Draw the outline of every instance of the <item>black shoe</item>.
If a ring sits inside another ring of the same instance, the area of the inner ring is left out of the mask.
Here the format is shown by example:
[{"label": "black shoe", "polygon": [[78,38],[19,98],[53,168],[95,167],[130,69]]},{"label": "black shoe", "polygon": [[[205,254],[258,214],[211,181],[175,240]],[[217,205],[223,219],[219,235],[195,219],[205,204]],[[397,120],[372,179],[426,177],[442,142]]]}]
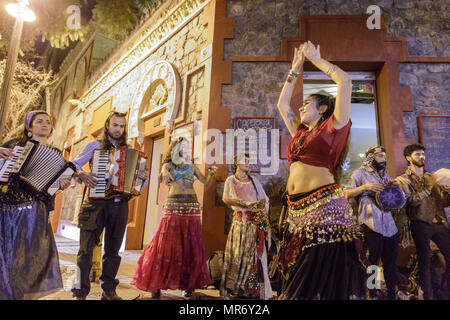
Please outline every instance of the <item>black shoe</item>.
[{"label": "black shoe", "polygon": [[117,295],[115,291],[111,291],[107,292],[103,291],[102,293],[101,300],[123,300],[122,298]]},{"label": "black shoe", "polygon": [[151,293],[151,298],[156,298],[154,299],[159,298],[161,297],[161,291],[159,288],[156,293]]}]

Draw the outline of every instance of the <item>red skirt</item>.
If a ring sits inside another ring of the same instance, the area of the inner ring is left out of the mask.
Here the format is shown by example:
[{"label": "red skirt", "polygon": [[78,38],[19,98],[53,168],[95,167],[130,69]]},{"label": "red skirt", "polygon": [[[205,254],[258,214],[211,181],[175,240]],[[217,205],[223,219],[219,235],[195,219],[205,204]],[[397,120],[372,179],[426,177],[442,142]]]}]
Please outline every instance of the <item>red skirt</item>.
[{"label": "red skirt", "polygon": [[211,283],[210,277],[206,262],[202,236],[201,219],[201,211],[195,197],[170,197],[164,206],[163,215],[158,229],[151,242],[143,252],[140,258],[131,283],[141,290],[155,293],[160,289],[176,289],[193,291],[195,289],[203,288]]}]

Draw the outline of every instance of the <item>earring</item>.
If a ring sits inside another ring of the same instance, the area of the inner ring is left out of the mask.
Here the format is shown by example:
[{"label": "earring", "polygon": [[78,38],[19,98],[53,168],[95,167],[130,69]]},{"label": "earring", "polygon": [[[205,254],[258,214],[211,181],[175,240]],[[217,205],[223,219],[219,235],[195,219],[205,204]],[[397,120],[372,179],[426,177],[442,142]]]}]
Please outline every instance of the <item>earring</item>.
[{"label": "earring", "polygon": [[27,135],[30,139],[32,137],[32,133],[30,132],[28,132]]}]

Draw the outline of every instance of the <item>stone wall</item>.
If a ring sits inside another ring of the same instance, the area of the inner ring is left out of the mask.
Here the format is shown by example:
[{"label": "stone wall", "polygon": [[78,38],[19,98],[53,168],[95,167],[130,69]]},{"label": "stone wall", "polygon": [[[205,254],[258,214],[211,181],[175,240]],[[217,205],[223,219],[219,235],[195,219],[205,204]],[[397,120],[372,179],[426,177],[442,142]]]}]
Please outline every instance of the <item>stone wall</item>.
[{"label": "stone wall", "polygon": [[234,30],[234,39],[225,41],[225,60],[234,55],[246,56],[261,55],[279,55],[280,39],[284,37],[298,37],[298,15],[324,15],[328,14],[347,15],[365,14],[368,6],[375,4],[379,6],[386,19],[388,35],[398,37],[408,37],[408,44],[410,55],[425,56],[450,56],[449,26],[450,14],[446,0],[383,0],[379,1],[367,0],[231,0],[227,2],[227,16],[235,19]]},{"label": "stone wall", "polygon": [[400,65],[399,69],[400,79],[400,84],[406,86],[410,86],[412,91],[413,106],[414,112],[404,112],[403,118],[405,126],[405,137],[418,138],[417,117],[420,115],[450,115],[450,77],[449,73],[450,69],[450,64],[407,64],[405,63]]}]

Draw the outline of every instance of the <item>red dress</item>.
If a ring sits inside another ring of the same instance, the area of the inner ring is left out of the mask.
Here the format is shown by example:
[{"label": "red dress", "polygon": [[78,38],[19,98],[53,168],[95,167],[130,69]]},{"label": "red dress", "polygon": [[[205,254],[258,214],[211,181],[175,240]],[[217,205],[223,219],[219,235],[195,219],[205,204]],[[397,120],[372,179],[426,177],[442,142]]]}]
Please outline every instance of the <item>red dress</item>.
[{"label": "red dress", "polygon": [[176,289],[193,291],[193,290],[206,287],[211,282],[206,262],[202,237],[201,218],[201,212],[199,204],[195,196],[180,195],[169,197],[164,207],[163,214],[159,227],[151,242],[143,252],[140,258],[131,283],[141,290],[155,293],[160,289]]}]

